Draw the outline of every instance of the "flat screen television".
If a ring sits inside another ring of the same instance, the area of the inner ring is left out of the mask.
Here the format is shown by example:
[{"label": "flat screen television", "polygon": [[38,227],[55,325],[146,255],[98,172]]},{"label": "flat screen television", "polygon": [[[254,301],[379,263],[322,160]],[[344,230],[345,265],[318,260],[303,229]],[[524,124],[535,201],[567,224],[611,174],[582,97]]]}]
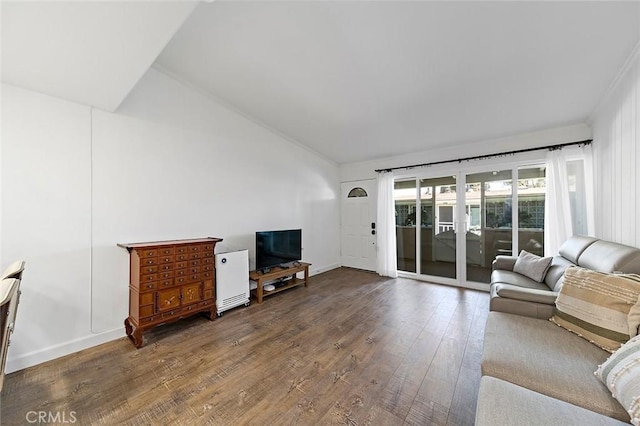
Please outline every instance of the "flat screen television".
[{"label": "flat screen television", "polygon": [[302,258],[302,229],[263,231],[256,232],[256,270],[264,270],[276,266],[285,266]]}]

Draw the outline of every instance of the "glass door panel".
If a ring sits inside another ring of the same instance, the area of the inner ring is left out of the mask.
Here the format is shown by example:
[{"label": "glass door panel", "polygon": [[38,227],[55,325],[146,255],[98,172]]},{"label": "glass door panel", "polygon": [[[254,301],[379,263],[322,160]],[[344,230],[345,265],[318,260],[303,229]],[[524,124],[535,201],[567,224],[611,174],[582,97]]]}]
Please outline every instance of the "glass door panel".
[{"label": "glass door panel", "polygon": [[[466,174],[459,170],[447,176],[398,180],[394,187],[398,270],[424,276],[437,282],[462,284],[467,283],[490,283],[492,261],[499,255],[518,255],[518,251],[523,249],[542,257],[544,245],[544,219],[546,182],[544,165],[530,165],[526,167]],[[580,184],[580,177],[576,171],[569,175],[569,185],[578,188]],[[584,201],[575,196],[571,203],[577,205]]]},{"label": "glass door panel", "polygon": [[544,244],[544,229],[546,178],[546,171],[545,167],[537,167],[533,168],[524,168],[518,170],[518,250],[525,250],[536,255],[543,256]]},{"label": "glass door panel", "polygon": [[496,255],[512,255],[512,173],[510,169],[501,171],[493,171],[466,175],[465,196],[465,212],[466,270],[467,280],[476,282],[489,283],[490,279],[492,262]]},{"label": "glass door panel", "polygon": [[456,176],[447,176],[438,178],[420,179],[420,273],[426,275],[450,278],[456,278],[456,263],[457,245],[454,224],[456,212]]},{"label": "glass door panel", "polygon": [[416,183],[416,179],[405,181],[395,181],[394,186],[394,198],[396,221],[397,266],[398,271],[413,272],[417,272],[416,267],[416,208],[417,204]]}]

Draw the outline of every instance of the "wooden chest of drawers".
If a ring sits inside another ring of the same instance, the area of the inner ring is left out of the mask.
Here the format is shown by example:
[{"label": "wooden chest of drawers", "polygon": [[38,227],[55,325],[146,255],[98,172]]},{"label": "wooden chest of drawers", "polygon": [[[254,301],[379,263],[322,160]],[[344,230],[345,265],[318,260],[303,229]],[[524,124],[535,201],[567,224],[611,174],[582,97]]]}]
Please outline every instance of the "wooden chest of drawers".
[{"label": "wooden chest of drawers", "polygon": [[164,241],[126,244],[117,244],[130,252],[129,315],[124,322],[127,335],[138,348],[142,346],[144,332],[158,325],[173,321],[201,312],[205,312],[212,321],[215,317],[216,310],[215,301],[215,271],[214,250],[216,243],[223,240],[218,238],[204,238],[199,239]]}]

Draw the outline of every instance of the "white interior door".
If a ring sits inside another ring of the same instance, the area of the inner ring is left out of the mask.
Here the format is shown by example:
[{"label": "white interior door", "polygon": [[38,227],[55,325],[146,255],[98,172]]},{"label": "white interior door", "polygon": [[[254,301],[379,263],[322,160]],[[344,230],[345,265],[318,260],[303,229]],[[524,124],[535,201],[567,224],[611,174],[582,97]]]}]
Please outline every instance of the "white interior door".
[{"label": "white interior door", "polygon": [[341,230],[341,257],[342,265],[365,270],[376,271],[376,234],[377,184],[375,179],[342,183],[341,207],[342,211]]}]

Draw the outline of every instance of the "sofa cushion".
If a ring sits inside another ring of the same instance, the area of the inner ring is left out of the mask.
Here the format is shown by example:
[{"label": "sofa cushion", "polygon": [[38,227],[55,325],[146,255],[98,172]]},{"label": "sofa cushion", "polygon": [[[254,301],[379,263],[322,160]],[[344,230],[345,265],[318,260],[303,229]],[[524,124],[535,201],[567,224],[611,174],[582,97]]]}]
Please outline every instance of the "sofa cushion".
[{"label": "sofa cushion", "polygon": [[484,347],[482,363],[482,374],[501,379],[557,399],[624,421],[629,421],[629,416],[622,406],[612,397],[609,391],[594,374],[595,368],[607,359],[608,353],[574,334],[548,321],[499,312],[489,312],[485,330]]},{"label": "sofa cushion", "polygon": [[579,266],[589,269],[601,272],[640,273],[640,249],[608,241],[600,240],[590,245],[584,250],[575,263]]},{"label": "sofa cushion", "polygon": [[520,300],[550,305],[554,305],[557,297],[557,293],[547,290],[533,289],[520,287],[502,283],[495,283],[490,290],[491,295],[496,295],[500,297],[516,300]]},{"label": "sofa cushion", "polygon": [[521,274],[537,282],[542,282],[544,279],[551,263],[552,259],[551,257],[541,257],[523,250],[521,250],[513,268],[513,272]]},{"label": "sofa cushion", "polygon": [[560,256],[556,256],[552,258],[552,262],[547,273],[544,281],[551,290],[555,292],[559,292],[562,286],[564,274],[565,271],[568,267],[576,265],[566,259]]},{"label": "sofa cushion", "polygon": [[628,411],[631,416],[631,421],[635,426],[640,426],[640,336],[636,336],[625,344],[608,358],[596,371],[596,376],[602,380],[610,390],[612,394]]},{"label": "sofa cushion", "polygon": [[563,243],[559,249],[559,254],[566,259],[574,264],[578,264],[578,259],[583,252],[592,244],[598,240],[597,238],[585,236],[578,235],[574,235],[568,239]]},{"label": "sofa cushion", "polygon": [[581,336],[608,351],[613,352],[637,333],[638,324],[629,324],[629,313],[640,298],[640,276],[633,274],[608,274],[577,267],[571,267],[566,270],[563,286],[556,300],[557,313],[550,319],[555,323]]},{"label": "sofa cushion", "polygon": [[496,378],[484,376],[481,381],[478,397],[475,426],[516,425],[573,425],[577,426],[590,425],[620,425],[627,424],[617,420],[547,396]]},{"label": "sofa cushion", "polygon": [[535,289],[545,290],[549,290],[549,288],[546,284],[535,281],[516,272],[496,269],[492,272],[491,277],[491,284],[500,283],[509,284],[521,287]]}]

